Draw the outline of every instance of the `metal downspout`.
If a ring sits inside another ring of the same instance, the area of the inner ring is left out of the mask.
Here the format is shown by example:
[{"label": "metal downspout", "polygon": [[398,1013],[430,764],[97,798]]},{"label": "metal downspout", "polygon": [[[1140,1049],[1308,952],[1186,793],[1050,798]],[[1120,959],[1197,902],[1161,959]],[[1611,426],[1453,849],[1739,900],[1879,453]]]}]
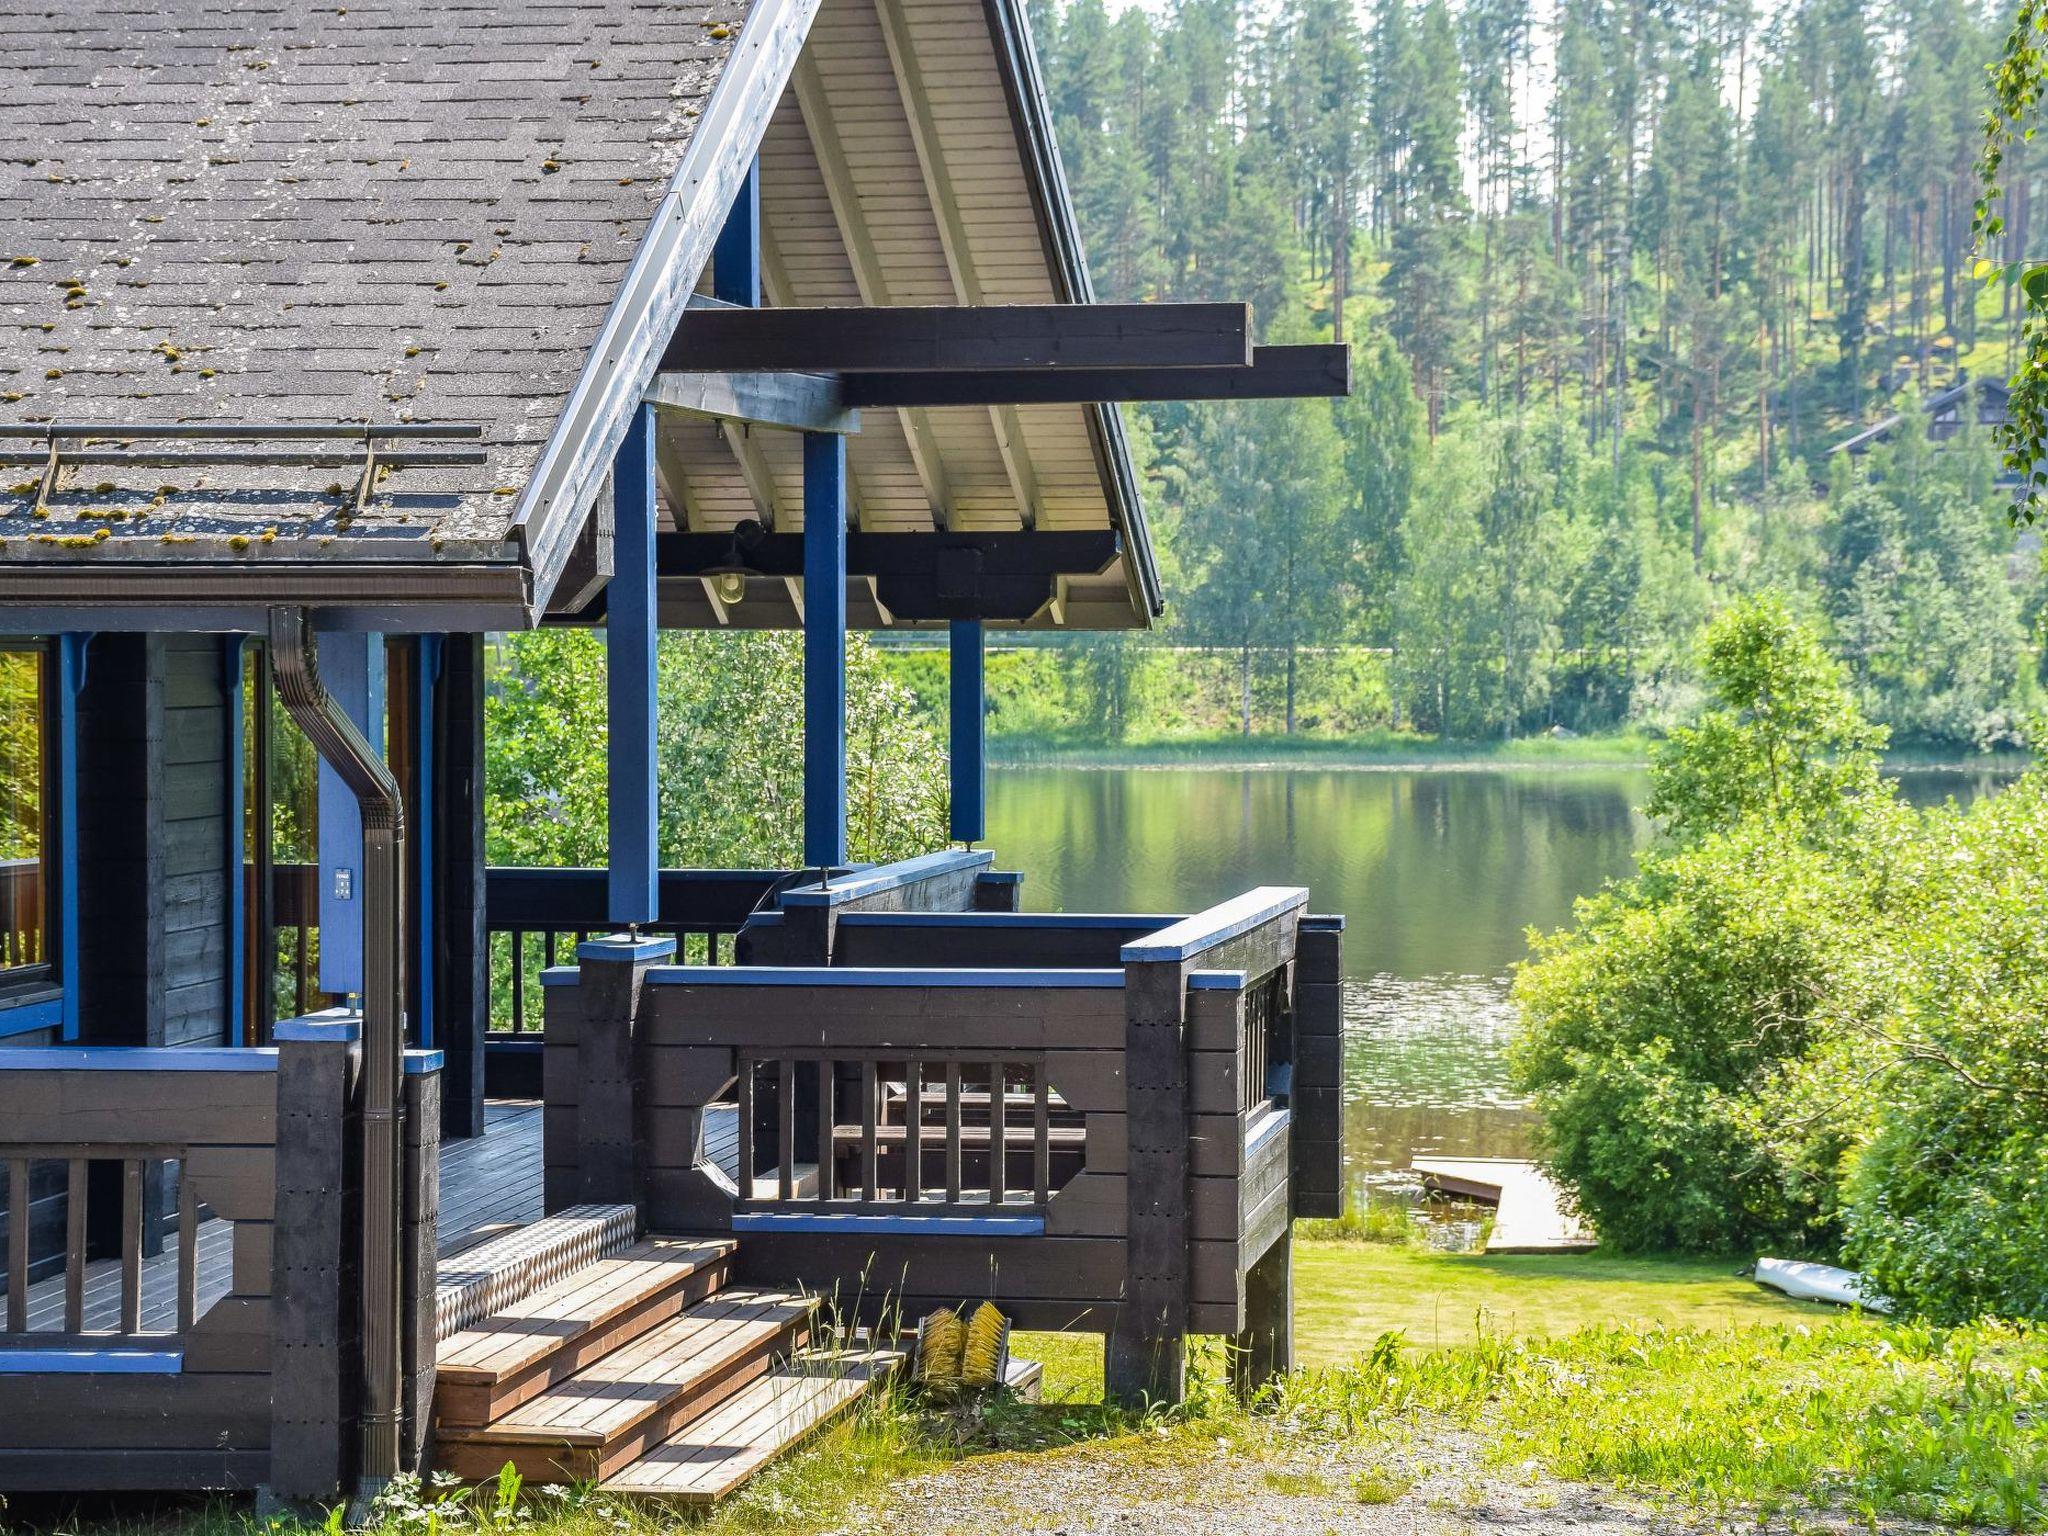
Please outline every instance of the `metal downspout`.
[{"label": "metal downspout", "polygon": [[353,1509],[365,1509],[400,1469],[402,1345],[399,1314],[402,1135],[400,1105],[403,1042],[402,911],[403,804],[398,782],[355,724],[320,685],[308,610],[296,606],[269,609],[270,648],[277,691],[290,717],[357,798],[363,830],[363,1175],[361,1265],[363,1403],[361,1417],[361,1482]]}]

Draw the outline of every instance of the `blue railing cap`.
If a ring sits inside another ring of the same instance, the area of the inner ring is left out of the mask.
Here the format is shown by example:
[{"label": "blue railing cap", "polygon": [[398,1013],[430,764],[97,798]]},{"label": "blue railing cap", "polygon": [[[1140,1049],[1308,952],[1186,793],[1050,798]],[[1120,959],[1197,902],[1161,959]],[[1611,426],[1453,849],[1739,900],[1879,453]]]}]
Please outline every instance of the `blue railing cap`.
[{"label": "blue railing cap", "polygon": [[359,1011],[345,1007],[335,1007],[276,1022],[272,1031],[273,1039],[279,1041],[344,1044],[356,1042],[361,1037],[362,1019]]},{"label": "blue railing cap", "polygon": [[1241,970],[1211,970],[1190,972],[1187,978],[1188,990],[1244,991],[1248,984],[1248,973]]},{"label": "blue railing cap", "polygon": [[218,1047],[59,1046],[0,1049],[0,1070],[201,1071],[273,1072],[277,1067],[277,1051],[268,1048]]},{"label": "blue railing cap", "polygon": [[639,935],[620,933],[585,940],[578,943],[576,952],[579,960],[617,961],[646,961],[671,955],[676,952],[676,939],[668,935]]},{"label": "blue railing cap", "polygon": [[439,1072],[444,1068],[444,1052],[433,1049],[408,1049],[403,1054],[403,1074],[410,1076]]},{"label": "blue railing cap", "polygon": [[1286,913],[1306,906],[1309,893],[1305,887],[1259,887],[1122,947],[1119,957],[1125,962],[1181,962]]},{"label": "blue railing cap", "polygon": [[820,885],[816,883],[790,888],[779,899],[784,907],[838,906],[855,899],[876,895],[943,874],[986,869],[993,861],[993,851],[956,849],[940,851],[879,866]]}]

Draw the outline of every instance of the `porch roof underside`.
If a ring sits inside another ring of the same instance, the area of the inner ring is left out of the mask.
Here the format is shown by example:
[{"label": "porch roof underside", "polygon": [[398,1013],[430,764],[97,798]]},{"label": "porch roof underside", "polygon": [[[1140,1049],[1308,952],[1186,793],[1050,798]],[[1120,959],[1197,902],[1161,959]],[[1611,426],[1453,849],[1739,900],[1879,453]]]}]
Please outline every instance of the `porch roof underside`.
[{"label": "porch roof underside", "polygon": [[[772,118],[760,152],[762,299],[771,306],[1045,304],[1091,299],[1064,187],[1031,160],[1032,134],[1049,131],[1028,59],[1006,54],[1004,27],[1023,23],[1002,0],[823,0],[789,87]],[[847,443],[849,524],[855,531],[918,541],[930,554],[905,552],[893,565],[923,566],[968,541],[947,536],[1102,533],[1118,546],[1107,560],[1092,543],[1068,542],[1087,556],[1052,574],[1042,603],[1029,616],[990,612],[993,621],[1035,628],[1142,628],[1158,611],[1156,575],[1115,407],[1062,405],[865,410]],[[663,532],[726,533],[748,520],[783,533],[803,528],[801,437],[663,411],[657,447]],[[790,626],[800,622],[796,592],[780,579],[749,581],[745,603],[721,605],[696,580],[664,579],[661,622],[671,627]],[[849,623],[866,628],[902,622],[858,575],[849,587]]]}]

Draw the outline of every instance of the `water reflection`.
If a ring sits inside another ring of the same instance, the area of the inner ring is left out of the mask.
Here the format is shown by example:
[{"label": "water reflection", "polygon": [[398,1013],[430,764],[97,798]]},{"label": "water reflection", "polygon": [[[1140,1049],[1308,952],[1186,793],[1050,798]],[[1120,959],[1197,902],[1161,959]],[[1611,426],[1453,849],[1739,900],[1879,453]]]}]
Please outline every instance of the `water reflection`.
[{"label": "water reflection", "polygon": [[[1526,954],[1526,932],[1565,926],[1575,899],[1628,872],[1651,830],[1637,810],[1649,791],[1647,774],[1635,769],[1569,768],[1478,770],[1098,770],[1008,769],[990,776],[990,832],[1004,866],[1026,870],[1025,905],[1039,910],[1191,911],[1257,884],[1306,884],[1316,911],[1345,913],[1347,1142],[1352,1184],[1397,1187],[1412,1155],[1522,1156],[1528,1149],[1529,1117],[1509,1088],[1503,1052],[1514,1022],[1506,988],[1512,966]],[[1919,805],[1978,797],[2006,780],[1995,770],[1914,770],[1901,777],[1902,793]]]}]

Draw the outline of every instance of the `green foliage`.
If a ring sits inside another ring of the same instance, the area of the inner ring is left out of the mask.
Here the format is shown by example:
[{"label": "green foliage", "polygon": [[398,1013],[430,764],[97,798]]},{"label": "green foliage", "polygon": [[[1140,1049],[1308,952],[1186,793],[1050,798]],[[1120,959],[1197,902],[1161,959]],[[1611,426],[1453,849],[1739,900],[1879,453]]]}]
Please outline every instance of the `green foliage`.
[{"label": "green foliage", "polygon": [[1753,817],[1801,834],[1836,823],[1889,793],[1878,773],[1878,757],[1887,733],[1866,723],[1848,687],[1844,670],[1826,651],[1811,628],[1799,622],[1781,599],[1770,593],[1728,609],[1704,634],[1701,665],[1712,694],[1712,706],[1697,722],[1677,729],[1653,758],[1653,790],[1645,811],[1681,842],[1736,828]]},{"label": "green foliage", "polygon": [[[661,858],[669,866],[795,868],[801,857],[802,774],[801,639],[795,634],[668,633],[662,637],[657,685]],[[498,647],[487,704],[487,835],[490,861],[499,864],[569,865],[603,863],[606,844],[605,693],[603,636],[589,631],[547,630],[507,637]],[[849,636],[847,677],[849,846],[852,858],[881,861],[930,850],[946,842],[946,757],[909,688],[891,678],[864,639]]]},{"label": "green foliage", "polygon": [[1780,603],[1759,599],[1711,627],[1705,663],[1716,705],[1657,754],[1651,809],[1669,836],[1645,856],[1640,874],[1580,903],[1573,931],[1533,938],[1534,956],[1514,985],[1524,1024],[1513,1062],[1541,1112],[1545,1151],[1607,1240],[1621,1247],[1843,1249],[1902,1307],[1951,1323],[1985,1315],[2048,1318],[2048,1065],[2048,772],[2038,770],[1977,806],[1916,813],[1898,804],[1875,770],[1880,734],[1861,718],[1843,672]]}]

